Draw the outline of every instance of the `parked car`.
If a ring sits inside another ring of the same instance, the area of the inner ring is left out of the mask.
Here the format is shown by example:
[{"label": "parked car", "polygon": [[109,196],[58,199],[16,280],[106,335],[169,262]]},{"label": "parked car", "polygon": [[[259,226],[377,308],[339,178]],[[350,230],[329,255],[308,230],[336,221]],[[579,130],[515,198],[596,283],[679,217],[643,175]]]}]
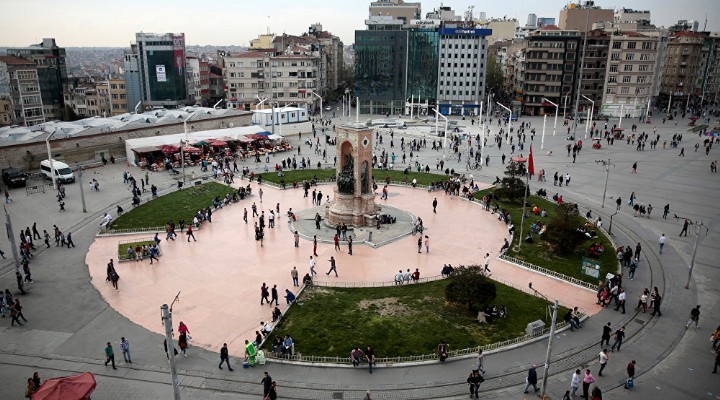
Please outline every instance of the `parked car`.
[{"label": "parked car", "polygon": [[27,177],[24,171],[13,167],[9,167],[2,169],[2,178],[4,183],[9,187],[21,187],[26,186]]}]

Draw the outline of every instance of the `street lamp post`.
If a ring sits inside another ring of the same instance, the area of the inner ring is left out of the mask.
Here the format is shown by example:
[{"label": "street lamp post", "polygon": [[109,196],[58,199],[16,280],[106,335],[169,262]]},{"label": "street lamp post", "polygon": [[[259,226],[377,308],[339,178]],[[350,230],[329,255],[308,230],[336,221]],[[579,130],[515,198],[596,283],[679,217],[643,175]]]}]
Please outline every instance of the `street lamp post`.
[{"label": "street lamp post", "polygon": [[544,140],[546,123],[547,114],[543,115],[543,126],[541,140],[541,150],[545,149],[544,148]]},{"label": "street lamp post", "polygon": [[320,102],[320,113],[321,121],[323,118],[323,100],[322,96],[318,95],[318,94],[311,90],[308,92],[319,98]]},{"label": "street lamp post", "polygon": [[78,174],[78,181],[80,188],[80,192],[83,212],[85,213],[87,212],[84,194],[84,190],[82,178],[83,174],[81,166],[77,163],[76,162],[76,167]]},{"label": "street lamp post", "polygon": [[165,339],[167,347],[167,351],[166,353],[168,357],[170,365],[173,391],[175,400],[179,400],[181,399],[178,375],[175,360],[174,342],[172,336],[172,313],[166,303],[161,306],[161,317],[165,330]]},{"label": "street lamp post", "polygon": [[4,208],[6,219],[6,228],[7,234],[14,260],[16,272],[19,272],[20,268],[20,264],[17,245],[16,247],[15,237],[10,216],[5,206]]},{"label": "street lamp post", "polygon": [[586,125],[585,134],[584,138],[587,139],[588,130],[590,125],[590,123],[593,117],[594,111],[594,104],[595,102],[586,96],[582,95],[583,98],[591,102],[591,109],[590,113],[586,117]]},{"label": "street lamp post", "polygon": [[480,137],[481,144],[480,163],[482,166],[482,162],[484,150],[484,124],[481,124],[482,119],[483,115],[483,101],[480,101],[479,116],[480,120],[478,121],[481,126],[481,133],[482,133]]},{"label": "street lamp post", "polygon": [[508,131],[506,144],[509,144],[510,135],[512,132],[512,110],[499,102],[496,102],[497,106],[498,105],[509,112],[508,121]]},{"label": "street lamp post", "polygon": [[50,144],[50,140],[54,135],[57,132],[55,131],[51,133],[50,133],[46,139],[46,144],[49,163],[50,164],[52,183],[54,189],[57,189],[57,179],[55,173],[54,162],[52,158],[52,156]]},{"label": "street lamp post", "polygon": [[621,104],[620,117],[618,125],[619,130],[620,129],[622,125],[623,116],[624,112],[624,104]]},{"label": "street lamp post", "polygon": [[616,210],[613,214],[610,215],[610,222],[608,231],[608,235],[612,235],[612,233],[613,217],[620,211]]},{"label": "street lamp post", "polygon": [[557,123],[557,119],[559,112],[559,108],[558,104],[554,103],[546,98],[543,98],[543,101],[555,106],[556,110],[554,121],[553,132],[553,136],[555,136],[556,132]]},{"label": "street lamp post", "polygon": [[606,197],[607,185],[608,183],[610,166],[612,165],[613,167],[616,165],[611,163],[611,159],[609,157],[607,161],[603,160],[599,160],[595,162],[600,164],[602,164],[606,170],[606,177],[604,189],[603,194],[603,198],[601,208],[604,208],[604,205]]},{"label": "street lamp post", "polygon": [[444,115],[440,114],[438,110],[434,108],[433,107],[433,111],[434,111],[436,115],[435,128],[435,132],[437,135],[438,131],[438,117],[442,117],[445,121],[445,127],[443,143],[443,159],[447,158],[446,157],[447,149],[447,141],[448,119]]},{"label": "street lamp post", "polygon": [[559,307],[559,303],[557,298],[554,303],[552,318],[548,340],[548,344],[545,361],[544,368],[542,388],[542,392],[540,398],[545,399],[550,359],[552,351],[552,347],[555,331],[558,311]]}]

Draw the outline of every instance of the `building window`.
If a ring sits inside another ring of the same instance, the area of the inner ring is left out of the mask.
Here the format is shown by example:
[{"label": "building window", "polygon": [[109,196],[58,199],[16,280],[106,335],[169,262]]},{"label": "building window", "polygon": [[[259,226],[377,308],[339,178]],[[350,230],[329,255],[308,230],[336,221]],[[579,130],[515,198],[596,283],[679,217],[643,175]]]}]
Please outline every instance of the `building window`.
[{"label": "building window", "polygon": [[646,54],[641,54],[640,57],[640,61],[649,61],[649,54],[645,53]]},{"label": "building window", "polygon": [[608,76],[608,83],[616,83],[617,81],[617,76],[613,75],[609,75],[611,76]]},{"label": "building window", "polygon": [[611,65],[609,71],[612,72],[618,72],[618,65]]},{"label": "building window", "polygon": [[636,42],[628,42],[627,47],[629,49],[635,49],[636,47]]},{"label": "building window", "polygon": [[627,53],[625,56],[625,60],[628,61],[633,61],[634,59],[634,55],[636,54],[632,53]]},{"label": "building window", "polygon": [[620,59],[620,53],[618,52],[615,52],[611,53],[611,60],[614,61],[619,61]]},{"label": "building window", "polygon": [[639,71],[641,72],[645,72],[649,70],[649,66],[647,65],[639,65]]},{"label": "building window", "polygon": [[621,42],[614,42],[612,48],[615,49],[621,49]]},{"label": "building window", "polygon": [[621,91],[620,94],[629,94],[629,87],[621,87]]},{"label": "building window", "polygon": [[629,76],[623,76],[622,82],[625,83],[630,83],[631,79],[631,77]]},{"label": "building window", "polygon": [[632,72],[633,68],[633,65],[629,64],[628,65],[624,65],[624,71],[627,72]]}]

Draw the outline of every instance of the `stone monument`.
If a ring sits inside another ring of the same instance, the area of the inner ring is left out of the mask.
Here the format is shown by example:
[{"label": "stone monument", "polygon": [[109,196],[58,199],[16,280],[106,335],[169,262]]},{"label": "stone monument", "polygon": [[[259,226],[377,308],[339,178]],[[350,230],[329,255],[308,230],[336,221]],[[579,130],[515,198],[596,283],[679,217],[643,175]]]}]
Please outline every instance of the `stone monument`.
[{"label": "stone monument", "polygon": [[334,199],[327,204],[325,217],[327,222],[333,226],[343,223],[355,227],[375,225],[375,217],[379,211],[379,207],[374,204],[375,195],[373,190],[372,169],[373,130],[362,124],[346,124],[336,128],[336,148],[338,160],[336,168],[337,183],[334,188]]}]

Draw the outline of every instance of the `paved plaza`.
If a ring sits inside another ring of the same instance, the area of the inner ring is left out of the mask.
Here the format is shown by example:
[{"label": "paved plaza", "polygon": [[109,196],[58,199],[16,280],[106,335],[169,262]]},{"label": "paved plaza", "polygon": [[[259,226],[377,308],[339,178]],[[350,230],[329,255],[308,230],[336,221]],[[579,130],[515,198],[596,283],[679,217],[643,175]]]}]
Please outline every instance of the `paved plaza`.
[{"label": "paved plaza", "polygon": [[[169,368],[163,351],[159,307],[183,291],[174,309],[173,322],[185,321],[194,336],[188,357],[178,359],[183,398],[261,398],[262,386],[258,383],[265,368],[278,381],[280,398],[314,399],[361,398],[369,388],[374,398],[462,398],[468,396],[465,381],[474,360],[465,358],[410,367],[380,368],[372,375],[361,369],[270,363],[264,367],[230,372],[217,370],[219,345],[227,341],[235,365],[239,366],[243,339],[252,339],[260,321],[269,319],[270,307],[258,305],[260,284],[277,284],[281,294],[293,285],[289,276],[293,265],[306,274],[313,244],[304,236],[296,249],[284,211],[313,208],[300,189],[278,190],[263,184],[263,204],[257,195],[222,209],[196,233],[198,242],[187,243],[181,234],[175,242],[163,241],[161,262],[150,266],[148,261],[119,263],[120,293],[104,281],[107,259],[116,257],[117,243],[135,236],[96,237],[102,214],[119,204],[130,209],[130,192],[121,180],[124,169],[139,177],[141,170],[119,164],[87,169],[83,180],[98,179],[102,191],[85,193],[88,212],[82,214],[78,184],[67,185],[66,212],[60,214],[52,193],[27,195],[21,190],[11,190],[12,203],[6,205],[16,232],[36,221],[41,231],[56,226],[73,233],[76,249],[39,249],[31,265],[36,283],[27,285],[31,293],[21,297],[28,322],[24,327],[12,327],[6,318],[0,326],[0,398],[21,398],[26,378],[37,369],[43,378],[90,370],[98,377],[98,398],[171,398]],[[547,122],[544,149],[540,149],[542,118],[520,118],[536,129],[533,145],[535,168],[547,170],[548,182],[531,182],[532,192],[542,187],[580,205],[581,212],[602,216],[606,231],[618,197],[623,201],[620,212],[613,217],[612,237],[617,246],[641,244],[644,250],[635,280],[623,282],[628,292],[628,314],[595,306],[593,292],[493,259],[493,278],[523,288],[531,281],[538,291],[567,305],[577,304],[591,316],[581,331],[559,331],[555,339],[547,391],[551,399],[561,399],[576,368],[591,368],[605,399],[697,398],[720,397],[720,383],[711,372],[713,361],[708,337],[720,321],[716,289],[719,230],[720,175],[710,173],[710,162],[716,160],[717,148],[707,156],[702,148],[703,137],[687,132],[687,121],[663,124],[660,116],[638,130],[661,135],[659,149],[639,151],[622,141],[595,151],[586,139],[576,162],[566,156],[564,126],[553,136],[551,118]],[[318,245],[318,271],[321,280],[344,282],[389,282],[398,268],[419,268],[423,277],[438,274],[444,263],[460,264],[479,263],[486,251],[495,257],[508,234],[506,226],[476,204],[410,187],[391,186],[387,204],[423,218],[431,240],[430,254],[417,254],[417,236],[404,236],[378,248],[356,244],[350,257],[344,245],[339,253],[325,240]],[[487,355],[482,395],[486,398],[535,398],[522,392],[528,367],[545,362],[546,340]],[[597,377],[598,342],[603,326],[610,321],[613,327],[626,326],[628,335],[621,352],[612,353],[604,377]],[[255,202],[266,212],[280,202],[281,212],[275,229],[267,229],[263,248],[253,238],[252,219],[245,226],[241,210]],[[502,156],[527,155],[530,135],[526,128],[526,148],[513,154],[505,142],[500,150],[488,139],[489,166],[471,172],[482,187],[503,176]],[[426,129],[395,130],[394,148],[389,148],[389,134],[375,152],[384,148],[401,156],[398,136],[427,139],[429,145],[416,155],[433,170],[444,153],[430,150],[432,138]],[[678,237],[683,224],[672,216],[703,220],[708,233],[702,232],[690,289],[684,289],[695,236]],[[661,318],[631,311],[643,288],[657,286],[664,298]],[[332,168],[333,159],[322,160],[303,141],[312,136],[309,123],[283,128],[291,143],[302,146],[300,156]],[[650,217],[634,217],[626,202],[632,191],[641,203],[654,205]],[[0,287],[15,288],[13,264],[9,258],[0,264]],[[174,190],[177,177],[152,172],[149,179],[165,193]],[[102,366],[104,342],[114,342],[118,371]],[[637,360],[637,384],[631,392],[623,389],[626,364]],[[134,364],[124,364],[117,343],[121,335],[130,338]],[[691,307],[701,303],[700,329],[684,329]],[[661,144],[675,133],[682,133],[685,155]],[[570,186],[553,187],[552,176],[555,171],[572,175]],[[465,155],[460,159],[448,152],[446,165],[464,173]],[[605,208],[601,207],[606,172],[597,160],[611,161]],[[338,259],[339,278],[326,276],[330,254]],[[453,117],[472,136],[479,132],[478,125]],[[657,253],[658,237],[664,233],[669,239],[662,256]],[[266,166],[251,160],[245,163],[257,173]],[[661,218],[664,204],[671,205],[668,219]],[[10,257],[9,244],[2,239],[0,248]],[[438,197],[438,213],[433,215],[431,203]],[[320,185],[323,193],[331,193],[331,185]],[[638,174],[631,174],[631,165],[637,161]],[[491,127],[491,136],[499,130],[496,120]],[[269,169],[281,157],[270,158]],[[638,121],[625,119],[624,128]],[[236,180],[235,186],[249,182]]]}]

